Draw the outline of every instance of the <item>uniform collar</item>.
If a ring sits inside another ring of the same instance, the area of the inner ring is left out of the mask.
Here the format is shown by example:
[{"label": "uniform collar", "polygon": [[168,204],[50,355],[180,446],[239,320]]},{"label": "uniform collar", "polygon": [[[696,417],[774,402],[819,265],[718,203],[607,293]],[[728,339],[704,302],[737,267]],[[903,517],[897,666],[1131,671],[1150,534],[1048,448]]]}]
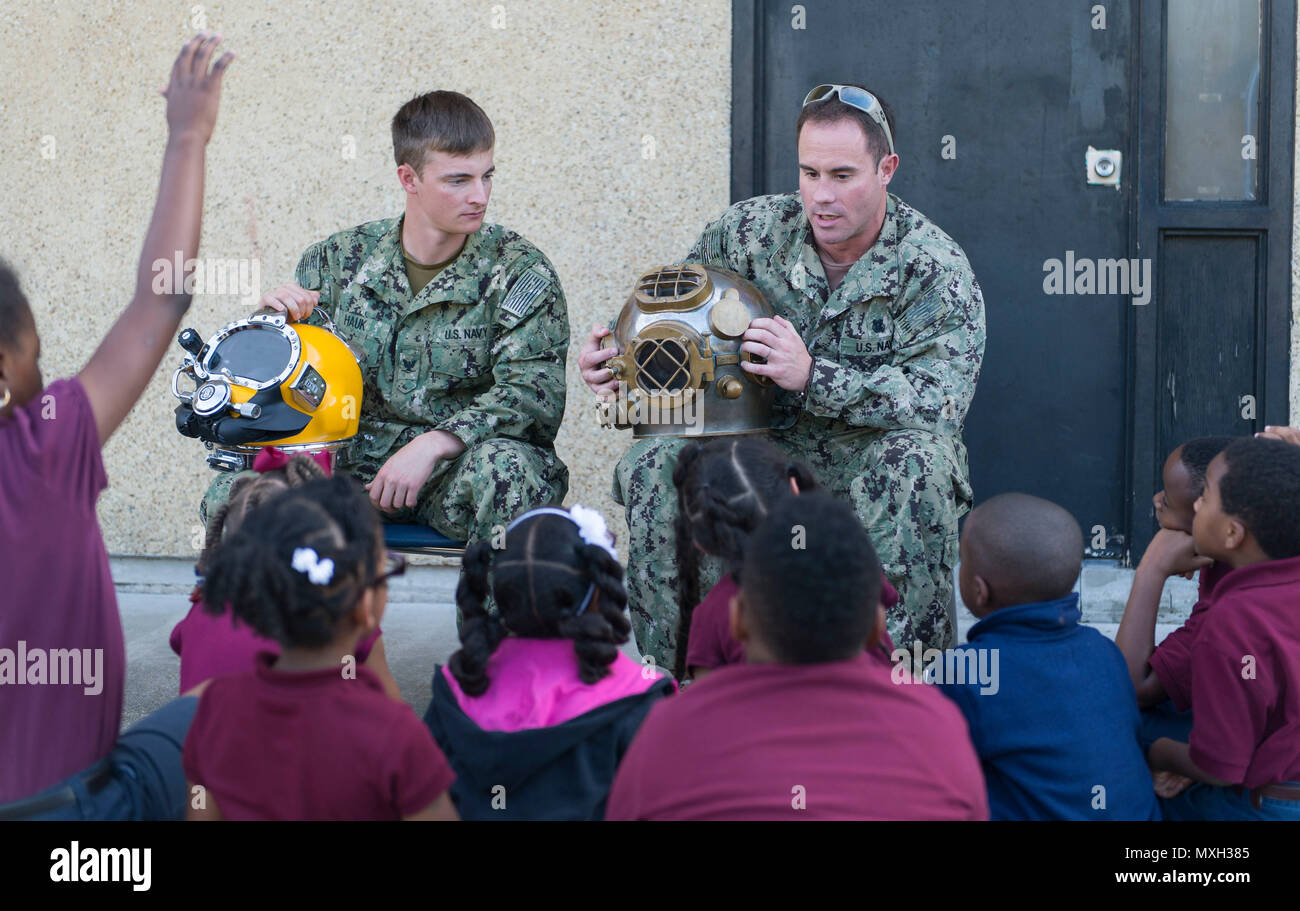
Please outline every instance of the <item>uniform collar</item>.
[{"label": "uniform collar", "polygon": [[[254,674],[259,680],[280,688],[308,688],[334,685],[335,681],[346,680],[341,676],[338,668],[328,668],[306,671],[284,671],[276,669],[275,665],[279,655],[269,651],[261,651],[256,654],[254,664]],[[355,666],[356,680],[368,688],[383,693],[382,683],[373,671],[361,664]]]},{"label": "uniform collar", "polygon": [[401,241],[404,215],[393,220],[391,226],[379,240],[357,273],[355,281],[376,291],[391,288],[405,292],[406,302],[403,308],[404,316],[435,301],[444,301],[461,304],[476,304],[481,298],[480,278],[493,264],[485,259],[486,235],[495,230],[495,226],[486,224],[468,237],[459,255],[413,299],[406,273]]},{"label": "uniform collar", "polygon": [[775,255],[774,260],[792,288],[802,294],[826,302],[821,311],[820,322],[824,323],[835,318],[857,302],[879,296],[893,299],[899,289],[898,221],[899,198],[887,193],[886,213],[879,237],[873,246],[852,266],[835,293],[828,296],[829,284],[814,243],[809,220],[801,199],[798,225]]},{"label": "uniform collar", "polygon": [[1016,631],[1022,635],[1027,631],[1037,633],[1056,634],[1078,625],[1081,615],[1078,592],[1072,592],[1060,599],[1019,605],[998,609],[973,625],[967,633],[967,641],[972,642],[981,635],[995,629],[1000,629],[1005,632],[1007,627],[1013,626],[1022,628]]},{"label": "uniform collar", "polygon": [[828,281],[812,240],[810,224],[804,207],[800,198],[799,203],[799,217],[795,228],[787,237],[784,244],[774,252],[773,261],[792,289],[801,295],[817,300],[824,300],[828,292]]},{"label": "uniform collar", "polygon": [[1300,583],[1300,556],[1284,559],[1272,560],[1228,570],[1215,584],[1212,593],[1212,598],[1216,601],[1233,589],[1248,589],[1277,586],[1293,587]]}]

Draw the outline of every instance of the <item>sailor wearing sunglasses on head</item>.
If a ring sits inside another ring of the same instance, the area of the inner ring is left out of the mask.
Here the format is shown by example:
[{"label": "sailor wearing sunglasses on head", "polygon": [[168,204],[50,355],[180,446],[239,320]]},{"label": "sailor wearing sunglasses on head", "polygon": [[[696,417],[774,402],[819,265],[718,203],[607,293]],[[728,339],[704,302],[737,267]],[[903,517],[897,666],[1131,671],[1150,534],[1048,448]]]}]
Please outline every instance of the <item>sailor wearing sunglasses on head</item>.
[{"label": "sailor wearing sunglasses on head", "polygon": [[[962,429],[978,376],[986,338],[982,295],[963,250],[930,220],[886,190],[898,167],[893,114],[874,94],[856,85],[824,84],[808,92],[797,122],[799,192],[758,197],[736,203],[707,226],[684,260],[733,270],[758,286],[775,311],[775,319],[753,319],[741,349],[767,361],[742,365],[747,372],[768,377],[778,386],[770,437],[811,466],[829,489],[850,499],[880,554],[886,575],[902,598],[887,620],[893,642],[945,648],[957,642],[952,580],[957,557],[958,519],[973,503]],[[683,438],[656,436],[633,443],[614,471],[614,498],[627,507],[630,533],[627,581],[639,647],[662,664],[671,662],[675,649],[677,573],[670,530],[676,505],[671,473]],[[583,380],[601,397],[614,393],[618,384],[604,363],[619,350],[599,347],[609,328],[595,326],[579,357]]]}]

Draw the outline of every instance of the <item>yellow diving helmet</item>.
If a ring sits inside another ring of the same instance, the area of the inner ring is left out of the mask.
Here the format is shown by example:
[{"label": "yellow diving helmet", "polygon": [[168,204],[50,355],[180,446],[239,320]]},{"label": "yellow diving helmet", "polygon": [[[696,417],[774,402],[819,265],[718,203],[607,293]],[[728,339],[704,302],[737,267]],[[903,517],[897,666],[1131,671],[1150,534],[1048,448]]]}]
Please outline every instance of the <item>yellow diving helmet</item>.
[{"label": "yellow diving helmet", "polygon": [[[330,328],[288,322],[283,314],[264,310],[224,326],[205,343],[194,329],[184,329],[177,341],[187,353],[172,379],[172,392],[180,402],[175,411],[178,432],[202,440],[210,451],[208,462],[215,470],[236,471],[251,467],[256,454],[264,447],[274,446],[289,452],[333,451],[345,445],[358,431],[363,385],[357,356],[339,335],[325,310],[319,310]],[[195,383],[193,391],[182,391],[179,383],[184,375]]]},{"label": "yellow diving helmet", "polygon": [[701,264],[690,263],[655,269],[639,277],[619,316],[612,334],[602,339],[602,348],[615,344],[622,352],[605,363],[621,386],[615,403],[596,403],[601,426],[632,427],[634,438],[663,435],[692,437],[754,432],[769,429],[776,388],[768,378],[742,370],[741,361],[765,362],[741,350],[742,336],[754,318],[773,316],[773,309],[755,285],[734,272]]}]

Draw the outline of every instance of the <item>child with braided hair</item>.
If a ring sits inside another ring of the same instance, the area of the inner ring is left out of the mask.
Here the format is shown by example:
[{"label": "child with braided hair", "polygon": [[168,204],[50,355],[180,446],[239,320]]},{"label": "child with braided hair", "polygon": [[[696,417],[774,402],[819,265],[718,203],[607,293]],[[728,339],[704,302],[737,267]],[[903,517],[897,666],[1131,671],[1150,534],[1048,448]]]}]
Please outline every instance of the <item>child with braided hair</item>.
[{"label": "child with braided hair", "polygon": [[[502,550],[486,539],[473,543],[466,551],[456,598],[464,618],[460,633],[462,646],[445,667],[434,668],[432,701],[424,719],[458,776],[451,793],[462,819],[601,819],[615,770],[651,705],[676,690],[672,680],[636,663],[618,649],[630,636],[622,568],[601,515],[576,504],[570,511],[548,507],[525,512],[508,527]],[[489,592],[489,581],[500,614],[489,614],[484,605]]]},{"label": "child with braided hair", "polygon": [[191,819],[364,820],[377,819],[456,819],[447,791],[454,777],[442,753],[410,707],[387,696],[377,676],[355,660],[357,646],[377,628],[387,602],[388,579],[406,569],[402,558],[385,555],[379,516],[359,482],[343,475],[279,492],[248,512],[243,522],[208,554],[205,594],[213,603],[229,604],[233,614],[259,634],[280,642],[280,655],[261,653],[252,672],[214,678],[203,692],[183,751],[184,772],[195,796],[187,815]]},{"label": "child with braided hair", "polygon": [[[679,615],[675,677],[698,680],[716,668],[744,663],[744,648],[730,633],[728,605],[735,595],[745,545],[752,532],[782,498],[819,489],[812,470],[799,461],[792,461],[779,448],[759,437],[741,436],[685,445],[672,475],[679,501],[675,524],[679,587]],[[725,563],[724,575],[701,602],[699,595],[701,554],[719,557]],[[887,611],[897,604],[898,592],[884,579],[881,599]],[[893,652],[893,645],[886,633],[880,645],[887,655]]]},{"label": "child with braided hair", "polygon": [[[208,522],[204,548],[194,569],[200,580],[190,595],[191,610],[174,628],[169,641],[172,649],[181,658],[180,689],[183,693],[204,681],[225,674],[248,672],[254,668],[258,653],[267,651],[278,656],[281,646],[273,639],[259,635],[235,616],[228,605],[205,603],[202,578],[206,574],[211,555],[225,533],[234,533],[247,514],[274,495],[328,477],[329,454],[313,455],[298,453],[291,456],[278,449],[268,448],[258,455],[254,465],[255,474],[241,475],[231,487],[227,501],[221,505]],[[377,628],[357,646],[356,659],[374,672],[392,698],[401,700],[400,691],[387,664],[381,629]]]}]

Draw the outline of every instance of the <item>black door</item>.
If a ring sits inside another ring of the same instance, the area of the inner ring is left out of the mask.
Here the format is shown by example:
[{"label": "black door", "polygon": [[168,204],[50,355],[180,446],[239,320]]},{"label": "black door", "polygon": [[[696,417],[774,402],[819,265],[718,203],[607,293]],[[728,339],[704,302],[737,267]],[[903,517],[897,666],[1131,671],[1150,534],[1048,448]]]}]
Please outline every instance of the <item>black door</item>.
[{"label": "black door", "polygon": [[1142,4],[1139,25],[1142,57],[1136,235],[1142,255],[1154,258],[1159,306],[1135,312],[1134,466],[1132,492],[1135,554],[1145,547],[1153,529],[1150,500],[1165,455],[1184,439],[1209,434],[1246,435],[1268,424],[1287,424],[1294,127],[1295,3],[1252,0],[1172,0]]},{"label": "black door", "polygon": [[[903,5],[845,0],[733,3],[733,198],[797,189],[794,121],[806,90],[821,82],[859,82],[877,91],[895,108],[900,166],[890,190],[931,218],[964,248],[984,291],[989,336],[981,376],[965,431],[977,501],[1008,490],[1026,491],[1061,503],[1077,517],[1096,556],[1137,557],[1155,529],[1151,503],[1165,453],[1184,438],[1209,433],[1243,433],[1285,420],[1295,2],[1262,4],[1255,0],[1047,3],[1036,0],[915,0]],[[1215,163],[1228,144],[1192,126],[1201,106],[1216,133],[1231,134],[1234,159]],[[1176,84],[1196,83],[1163,103],[1169,65]],[[1247,36],[1251,15],[1262,36],[1251,57]],[[1253,135],[1254,159],[1242,158],[1245,134]],[[1234,23],[1230,39],[1221,36],[1226,18]],[[1196,169],[1217,164],[1209,178]]]}]

